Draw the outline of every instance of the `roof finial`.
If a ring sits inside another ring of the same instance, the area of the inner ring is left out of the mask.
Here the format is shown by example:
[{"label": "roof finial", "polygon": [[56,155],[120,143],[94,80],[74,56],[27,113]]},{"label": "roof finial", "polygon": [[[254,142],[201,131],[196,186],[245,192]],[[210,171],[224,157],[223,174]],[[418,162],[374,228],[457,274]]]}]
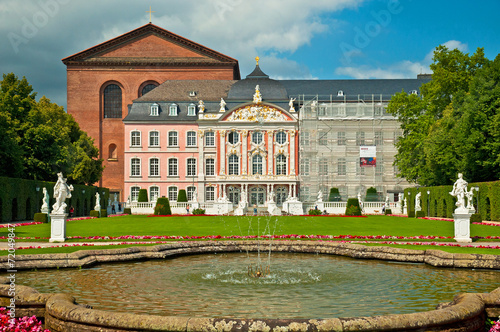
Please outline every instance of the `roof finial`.
[{"label": "roof finial", "polygon": [[149,23],[152,23],[152,19],[151,14],[156,11],[152,11],[151,9],[151,5],[148,12],[147,10],[146,13],[149,13],[150,19],[149,18]]},{"label": "roof finial", "polygon": [[259,64],[259,60],[260,58],[258,56],[255,58],[256,62],[257,67]]}]

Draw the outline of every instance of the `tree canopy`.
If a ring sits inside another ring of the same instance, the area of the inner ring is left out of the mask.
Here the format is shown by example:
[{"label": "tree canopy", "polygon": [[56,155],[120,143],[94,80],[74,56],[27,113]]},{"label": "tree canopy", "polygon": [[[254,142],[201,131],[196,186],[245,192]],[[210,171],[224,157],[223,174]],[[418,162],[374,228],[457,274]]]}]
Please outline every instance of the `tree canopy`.
[{"label": "tree canopy", "polygon": [[4,134],[0,142],[0,176],[15,177],[48,181],[53,181],[57,172],[63,172],[73,183],[90,185],[98,181],[102,175],[103,168],[98,149],[94,146],[93,141],[86,133],[81,130],[73,117],[65,112],[63,108],[54,103],[44,96],[37,102],[32,87],[24,77],[20,80],[15,74],[4,74],[0,86],[0,131]]},{"label": "tree canopy", "polygon": [[433,70],[432,80],[421,87],[421,96],[409,95],[404,91],[393,96],[388,106],[388,112],[397,117],[401,124],[403,135],[396,144],[398,152],[395,157],[395,164],[398,168],[400,176],[411,182],[427,186],[452,184],[460,171],[469,182],[491,181],[500,179],[500,104],[500,55],[492,61],[485,58],[483,49],[479,48],[473,55],[465,54],[457,49],[451,50],[439,45],[434,52],[433,64],[429,67]]}]

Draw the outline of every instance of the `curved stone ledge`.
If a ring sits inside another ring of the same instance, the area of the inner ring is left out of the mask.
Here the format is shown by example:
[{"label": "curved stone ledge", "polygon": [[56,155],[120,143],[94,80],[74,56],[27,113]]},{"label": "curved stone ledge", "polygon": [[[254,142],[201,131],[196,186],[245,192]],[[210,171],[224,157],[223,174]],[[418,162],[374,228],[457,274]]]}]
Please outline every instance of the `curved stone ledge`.
[{"label": "curved stone ledge", "polygon": [[[480,331],[484,328],[485,316],[493,317],[500,312],[500,288],[488,294],[461,294],[456,296],[453,302],[439,305],[437,310],[418,313],[370,317],[318,319],[286,319],[251,319],[172,317],[118,313],[92,309],[77,304],[72,296],[65,294],[41,294],[29,287],[16,285],[16,312],[17,316],[34,315],[45,320],[45,327],[54,332],[61,331],[142,331],[247,332],[338,331]],[[313,241],[241,241],[203,242],[176,242],[150,247],[140,247],[121,249],[80,251],[69,254],[53,254],[16,256],[16,268],[44,268],[89,266],[100,263],[147,259],[162,259],[183,255],[203,253],[252,251],[271,245],[274,252],[286,252],[331,254],[366,259],[376,259],[406,262],[419,262],[444,267],[479,268],[500,269],[500,258],[494,255],[470,255],[446,253],[438,250],[421,251],[386,247],[373,247],[335,242]],[[0,304],[10,303],[8,278],[0,278]]]},{"label": "curved stone ledge", "polygon": [[[496,269],[500,270],[500,255],[458,254],[445,252],[438,250],[419,250],[403,249],[379,246],[367,246],[355,244],[323,241],[208,241],[176,242],[148,247],[135,247],[120,249],[82,250],[72,253],[62,254],[16,255],[16,269],[69,268],[89,267],[101,263],[117,262],[154,259],[162,259],[178,255],[217,252],[257,251],[259,247],[272,245],[272,251],[279,252],[314,253],[330,254],[365,259],[376,259],[403,262],[424,263],[438,267]],[[8,256],[0,256],[0,268],[8,270]]]}]

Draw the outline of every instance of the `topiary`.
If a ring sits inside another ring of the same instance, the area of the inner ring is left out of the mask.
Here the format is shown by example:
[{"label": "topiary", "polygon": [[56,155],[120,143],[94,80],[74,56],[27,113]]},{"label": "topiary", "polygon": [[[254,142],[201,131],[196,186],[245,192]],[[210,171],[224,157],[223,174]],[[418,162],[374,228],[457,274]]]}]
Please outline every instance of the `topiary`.
[{"label": "topiary", "polygon": [[481,223],[482,221],[481,215],[476,213],[474,214],[472,214],[470,220],[471,224],[473,222],[477,222]]},{"label": "topiary", "polygon": [[138,198],[137,202],[148,202],[148,196],[147,189],[140,189],[139,191]]},{"label": "topiary", "polygon": [[180,189],[178,193],[177,202],[188,202],[187,198],[186,191],[185,189]]},{"label": "topiary", "polygon": [[414,218],[415,216],[415,211],[414,210],[410,210],[408,213],[408,217],[410,218]]},{"label": "topiary", "polygon": [[308,215],[321,215],[322,213],[322,211],[318,209],[311,209],[308,211]]},{"label": "topiary", "polygon": [[392,210],[390,209],[386,209],[385,211],[385,215],[391,215],[392,214]]},{"label": "topiary", "polygon": [[377,192],[377,189],[373,187],[371,187],[367,189],[366,194],[365,201],[370,202],[380,201],[379,200],[379,196]]},{"label": "topiary", "polygon": [[338,188],[331,188],[330,191],[328,199],[328,201],[341,201],[341,196]]},{"label": "topiary", "polygon": [[[164,197],[160,197],[162,198],[158,198],[154,211],[154,215],[172,215],[170,205],[168,198]],[[194,215],[194,210],[193,213]]]},{"label": "topiary", "polygon": [[421,218],[425,217],[425,212],[421,210],[419,211],[417,211],[416,214],[416,218]]},{"label": "topiary", "polygon": [[126,214],[131,215],[132,213],[131,208],[124,208],[123,213]]},{"label": "topiary", "polygon": [[107,216],[107,210],[105,209],[101,209],[101,218],[106,218]]},{"label": "topiary", "polygon": [[48,215],[45,213],[35,213],[34,217],[34,221],[37,222],[48,223]]},{"label": "topiary", "polygon": [[91,210],[90,213],[90,217],[94,217],[99,218],[99,211],[93,210]]},{"label": "topiary", "polygon": [[195,208],[192,212],[193,215],[205,215],[205,210],[200,208],[196,209]]},{"label": "topiary", "polygon": [[347,202],[345,215],[352,216],[361,216],[362,214],[358,199],[356,198],[349,198]]}]

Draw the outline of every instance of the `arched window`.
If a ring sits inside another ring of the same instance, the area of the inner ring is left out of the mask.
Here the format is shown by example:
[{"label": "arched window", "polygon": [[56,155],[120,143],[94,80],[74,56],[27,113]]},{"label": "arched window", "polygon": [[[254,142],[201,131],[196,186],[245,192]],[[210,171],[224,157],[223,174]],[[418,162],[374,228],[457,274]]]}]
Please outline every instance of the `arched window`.
[{"label": "arched window", "polygon": [[149,133],[149,146],[152,147],[159,147],[160,143],[159,142],[159,132],[157,131],[152,131],[150,132]]},{"label": "arched window", "polygon": [[136,202],[137,202],[139,194],[140,187],[134,186],[135,187],[131,187],[131,201]]},{"label": "arched window", "polygon": [[170,158],[168,161],[168,176],[178,176],[178,160],[175,158]]},{"label": "arched window", "polygon": [[[188,201],[193,201],[193,196],[196,190],[196,187],[194,186],[190,186],[188,187],[187,188],[187,197]],[[197,197],[196,198],[197,200]]]},{"label": "arched window", "polygon": [[122,118],[122,93],[121,88],[115,84],[111,84],[105,87],[103,94],[104,108],[104,118]]},{"label": "arched window", "polygon": [[131,147],[140,147],[141,145],[141,132],[139,131],[132,131],[131,134]]},{"label": "arched window", "polygon": [[141,91],[141,96],[145,95],[146,94],[157,87],[157,84],[148,84],[144,86]]},{"label": "arched window", "polygon": [[117,159],[117,148],[116,144],[110,144],[108,150],[108,159]]},{"label": "arched window", "polygon": [[277,156],[276,161],[276,175],[286,175],[287,169],[287,159],[285,155],[281,154]]},{"label": "arched window", "polygon": [[159,196],[159,187],[157,186],[152,186],[149,191],[150,195],[149,201],[152,202],[154,202]]},{"label": "arched window", "polygon": [[252,159],[252,174],[254,175],[258,174],[262,175],[263,173],[263,160],[262,156],[258,155],[254,155]]},{"label": "arched window", "polygon": [[237,155],[233,154],[231,155],[230,156],[228,162],[229,169],[228,170],[228,175],[239,175],[239,158]]},{"label": "arched window", "polygon": [[263,134],[260,132],[254,132],[252,135],[252,142],[255,144],[261,144],[263,140]]},{"label": "arched window", "polygon": [[177,187],[173,186],[168,188],[168,197],[170,201],[177,201],[177,197],[178,193]]},{"label": "arched window", "polygon": [[187,146],[190,147],[195,147],[197,145],[197,141],[196,132],[194,131],[188,131],[187,134]]},{"label": "arched window", "polygon": [[173,147],[179,146],[178,145],[178,133],[175,131],[170,131],[168,134],[168,146]]}]

